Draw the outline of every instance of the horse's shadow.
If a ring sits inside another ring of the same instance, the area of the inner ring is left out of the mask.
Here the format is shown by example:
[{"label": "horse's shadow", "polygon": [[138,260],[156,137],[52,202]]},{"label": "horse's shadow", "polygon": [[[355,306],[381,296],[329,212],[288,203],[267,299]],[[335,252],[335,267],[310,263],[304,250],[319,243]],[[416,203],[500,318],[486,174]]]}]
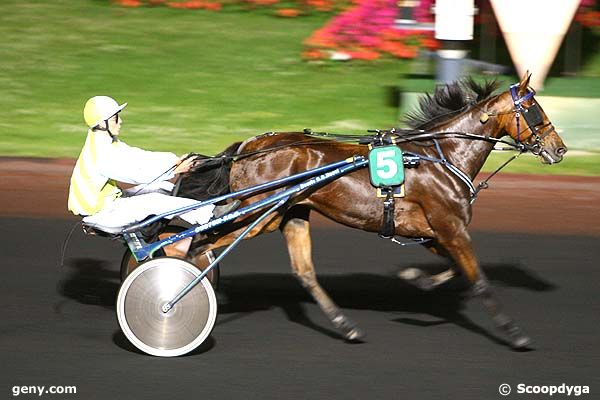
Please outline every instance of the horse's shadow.
[{"label": "horse's shadow", "polygon": [[[350,309],[360,309],[405,314],[428,315],[436,318],[421,319],[404,316],[392,319],[399,323],[424,327],[452,323],[502,344],[509,344],[473,322],[463,313],[468,286],[461,277],[454,278],[447,283],[431,291],[424,291],[398,278],[394,272],[384,275],[356,273],[341,275],[319,275],[318,279],[323,287],[340,307]],[[235,275],[221,278],[220,291],[225,301],[220,304],[219,311],[223,314],[239,314],[219,319],[219,324],[223,324],[248,313],[278,307],[284,311],[289,320],[332,337],[343,338],[337,332],[314,323],[307,315],[302,303],[313,303],[312,299],[291,274],[275,273],[260,273]],[[504,264],[490,264],[482,266],[494,286],[512,287],[534,291],[551,291],[557,287],[520,266]],[[440,264],[419,266],[420,269],[432,273],[439,272]]]},{"label": "horse's shadow", "polygon": [[[452,323],[502,344],[507,343],[473,322],[463,314],[467,286],[462,278],[458,277],[431,291],[423,291],[398,278],[395,271],[385,274],[358,273],[338,275],[318,275],[319,282],[341,308],[369,310],[403,314],[391,321],[409,325],[425,327]],[[313,303],[312,299],[291,274],[283,273],[253,273],[221,276],[218,293],[220,318],[216,324],[224,324],[253,312],[277,307],[282,309],[290,321],[335,338],[341,338],[340,334],[328,327],[324,327],[312,321],[307,314],[303,303]],[[113,309],[120,284],[119,272],[108,268],[109,263],[101,260],[80,258],[71,260],[67,265],[71,271],[58,283],[58,291],[63,296],[83,304],[97,305]],[[510,264],[487,264],[482,267],[494,286],[510,287],[533,291],[553,291],[556,286],[522,267]],[[440,264],[419,265],[419,269],[432,273],[440,272]],[[420,319],[409,315],[428,315],[435,318]]]}]

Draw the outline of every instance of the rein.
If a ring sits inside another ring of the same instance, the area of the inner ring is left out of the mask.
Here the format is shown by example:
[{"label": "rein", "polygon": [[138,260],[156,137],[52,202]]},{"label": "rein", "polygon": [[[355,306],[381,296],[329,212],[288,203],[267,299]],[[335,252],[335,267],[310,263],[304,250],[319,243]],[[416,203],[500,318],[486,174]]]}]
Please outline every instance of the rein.
[{"label": "rein", "polygon": [[478,184],[477,188],[476,188],[473,197],[472,195],[471,205],[477,197],[478,193],[483,189],[488,189],[489,187],[488,181],[511,162],[513,161],[517,158],[522,154],[525,152],[519,152],[506,161],[491,174],[484,180]]},{"label": "rein", "polygon": [[[417,142],[448,138],[459,138],[486,141],[492,143],[503,143],[518,151],[528,150],[526,145],[522,143],[515,143],[500,139],[458,131],[431,132],[408,130],[402,130],[398,131],[394,129],[388,131],[373,130],[367,131],[391,135],[396,144]],[[236,161],[256,155],[266,154],[276,150],[293,147],[300,147],[314,145],[322,145],[327,143],[327,141],[319,140],[313,140],[284,144],[254,151],[229,156],[225,155],[212,157],[202,157],[201,161],[209,161],[220,160],[223,162],[232,161]],[[331,144],[340,143],[338,142],[359,145],[368,145],[375,139],[375,135],[336,134],[324,132],[315,132],[305,129],[304,133],[307,135],[322,138],[331,139]],[[397,132],[412,132],[409,134],[402,134]],[[270,132],[267,134],[274,134],[277,132]]]},{"label": "rein", "polygon": [[[471,197],[470,204],[475,201],[479,192],[489,187],[487,182],[503,168],[523,153],[529,150],[527,145],[521,142],[515,143],[500,139],[458,131],[434,132],[427,132],[420,130],[403,129],[399,131],[392,129],[388,131],[371,130],[367,132],[375,132],[377,135],[336,134],[325,132],[313,132],[309,129],[305,129],[303,134],[321,138],[331,139],[330,144],[343,143],[362,145],[368,145],[382,135],[388,135],[395,140],[395,144],[428,141],[433,141],[440,158],[431,157],[411,152],[406,153],[423,160],[444,165],[451,173],[457,177],[468,187]],[[503,164],[487,178],[476,187],[468,176],[462,171],[447,160],[444,155],[437,139],[456,138],[472,140],[480,140],[496,144],[502,143],[519,152]],[[230,161],[236,161],[253,156],[266,154],[275,150],[293,147],[309,146],[317,144],[321,145],[329,143],[320,139],[285,144],[255,151],[228,156],[208,157],[201,159],[206,162],[218,160],[222,163]],[[275,132],[270,132],[269,134],[275,134]]]},{"label": "rein", "polygon": [[[472,133],[456,131],[428,132],[422,129],[392,129],[388,131],[372,130],[367,131],[376,135],[336,134],[325,132],[314,132],[309,129],[304,129],[304,134],[320,139],[295,142],[230,156],[210,157],[205,158],[206,161],[218,159],[222,162],[235,161],[257,155],[262,155],[282,148],[327,144],[321,139],[331,139],[332,143],[345,143],[361,145],[368,145],[386,136],[397,145],[403,143],[415,143],[432,141],[439,155],[439,159],[414,153],[409,154],[424,160],[442,164],[468,187],[471,197],[471,204],[475,201],[480,191],[489,187],[488,181],[510,163],[527,151],[553,161],[542,146],[543,139],[556,130],[552,124],[543,124],[543,117],[539,105],[535,102],[528,107],[523,106],[525,102],[533,99],[536,93],[533,89],[529,88],[523,96],[518,95],[519,83],[510,86],[510,91],[514,107],[510,111],[500,112],[492,112],[484,111],[482,117],[482,124],[490,117],[511,114],[515,114],[517,129],[517,137],[515,142]],[[441,150],[438,139],[453,138],[484,141],[495,144],[502,143],[519,152],[506,161],[483,181],[475,187],[469,176],[448,161]],[[525,120],[527,127],[524,131],[530,130],[531,134],[521,141],[521,115]],[[524,143],[533,136],[535,140],[532,144]],[[455,114],[462,111],[462,109],[453,111],[447,114]],[[274,135],[276,132],[269,132],[264,135]],[[445,114],[435,118],[444,117]],[[475,104],[475,108],[481,108]]]},{"label": "rein", "polygon": [[[128,195],[128,197],[132,197],[136,195],[151,185],[164,176],[175,170],[180,163],[191,158],[198,157],[204,157],[200,154],[196,153],[188,153],[185,157],[181,159],[179,163],[173,165],[166,170],[164,172],[157,176],[149,182],[138,186],[140,188],[133,193]],[[177,193],[181,184],[181,179],[178,178],[172,194],[175,197]],[[210,158],[209,156],[205,158]]]}]

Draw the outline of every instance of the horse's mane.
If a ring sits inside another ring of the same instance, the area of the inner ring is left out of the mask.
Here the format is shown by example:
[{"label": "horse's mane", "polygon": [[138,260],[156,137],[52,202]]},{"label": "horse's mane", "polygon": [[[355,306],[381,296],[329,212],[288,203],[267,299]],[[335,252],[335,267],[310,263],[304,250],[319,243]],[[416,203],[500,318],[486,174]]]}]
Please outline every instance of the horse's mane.
[{"label": "horse's mane", "polygon": [[481,85],[469,77],[449,84],[437,86],[433,95],[427,93],[419,98],[419,104],[417,109],[408,113],[403,120],[410,128],[417,129],[429,129],[448,120],[457,114],[466,110],[481,101],[490,98],[499,87],[499,82],[496,80],[486,80]]},{"label": "horse's mane", "polygon": [[229,179],[229,175],[231,167],[231,156],[235,154],[242,142],[236,142],[229,146],[222,152],[213,157],[200,156],[201,162],[187,173],[183,175],[177,196],[192,198],[198,200],[203,200],[230,192]]}]

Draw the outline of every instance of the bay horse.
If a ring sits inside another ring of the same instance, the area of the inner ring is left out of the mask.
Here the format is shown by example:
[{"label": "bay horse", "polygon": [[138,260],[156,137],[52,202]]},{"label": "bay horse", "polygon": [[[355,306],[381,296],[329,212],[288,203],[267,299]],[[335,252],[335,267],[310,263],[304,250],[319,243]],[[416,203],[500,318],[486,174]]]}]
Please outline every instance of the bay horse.
[{"label": "bay horse", "polygon": [[[396,200],[394,219],[396,235],[408,238],[431,238],[425,247],[434,253],[449,258],[454,264],[447,272],[429,278],[430,288],[457,274],[465,276],[473,295],[481,298],[499,330],[508,336],[511,346],[518,349],[530,347],[531,340],[502,309],[479,265],[467,228],[471,220],[472,188],[448,169],[449,164],[456,167],[471,181],[475,178],[494,146],[495,140],[509,135],[522,150],[527,149],[539,156],[542,163],[559,163],[568,149],[533,96],[535,92],[528,87],[530,75],[526,74],[517,85],[497,95],[493,94],[499,84],[492,82],[478,84],[470,79],[440,87],[432,94],[421,98],[419,109],[407,117],[408,126],[415,129],[400,146],[402,150],[431,158],[444,158],[447,163],[422,161],[419,167],[405,170],[405,196]],[[286,241],[293,273],[346,340],[357,341],[363,337],[363,332],[343,313],[317,281],[311,253],[311,238],[309,230],[309,213],[313,210],[343,225],[371,232],[378,232],[382,224],[383,199],[377,197],[366,168],[357,170],[330,183],[293,197],[286,206],[263,221],[247,237],[251,237],[280,229]],[[224,162],[228,175],[224,180],[235,191],[357,155],[367,156],[368,146],[319,138],[299,132],[262,134],[231,146],[222,156],[231,155],[236,160]],[[253,214],[237,220],[221,229],[217,235],[196,236],[189,256],[230,244],[258,214]],[[193,197],[198,186],[193,173],[183,178],[181,195]],[[243,199],[242,206],[253,203],[269,195],[272,191]],[[437,134],[436,144],[426,135]]]}]

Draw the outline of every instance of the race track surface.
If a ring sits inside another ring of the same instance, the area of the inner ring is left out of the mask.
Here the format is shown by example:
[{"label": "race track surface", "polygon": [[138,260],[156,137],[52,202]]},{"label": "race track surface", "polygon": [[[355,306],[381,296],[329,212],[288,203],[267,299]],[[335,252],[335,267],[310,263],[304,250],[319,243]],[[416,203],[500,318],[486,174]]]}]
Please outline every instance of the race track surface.
[{"label": "race track surface", "polygon": [[[209,340],[191,355],[167,360],[138,353],[127,341],[119,329],[114,309],[119,284],[118,267],[123,245],[106,239],[85,237],[78,227],[70,241],[63,267],[58,266],[61,244],[76,219],[0,217],[1,262],[3,273],[0,296],[4,311],[0,324],[2,367],[0,378],[0,398],[12,398],[12,386],[68,385],[77,387],[77,395],[46,395],[42,398],[85,399],[499,399],[498,388],[503,382],[512,385],[513,393],[506,398],[551,398],[547,395],[516,394],[517,385],[588,385],[592,394],[579,397],[597,400],[600,392],[600,317],[600,253],[597,236],[477,232],[472,235],[480,260],[507,311],[535,341],[535,351],[514,352],[496,332],[478,300],[465,301],[459,293],[460,280],[432,292],[422,292],[400,281],[395,274],[404,267],[418,267],[432,271],[441,271],[444,262],[419,247],[402,248],[373,235],[347,229],[320,227],[313,230],[314,258],[322,284],[344,311],[368,333],[365,343],[349,344],[342,340],[290,273],[281,235],[276,233],[245,242],[221,263],[222,301],[217,323]],[[38,395],[20,395],[28,399]]]}]

